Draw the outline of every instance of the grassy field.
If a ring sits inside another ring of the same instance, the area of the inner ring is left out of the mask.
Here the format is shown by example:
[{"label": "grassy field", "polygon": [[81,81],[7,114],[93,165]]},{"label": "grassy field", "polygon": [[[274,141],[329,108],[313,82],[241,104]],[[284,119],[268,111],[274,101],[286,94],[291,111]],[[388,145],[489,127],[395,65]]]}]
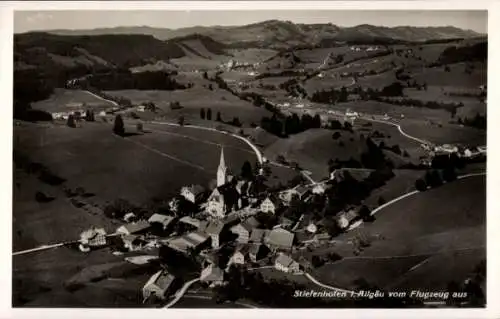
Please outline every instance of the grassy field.
[{"label": "grassy field", "polygon": [[313,172],[313,179],[321,179],[327,176],[328,172],[328,160],[331,159],[347,160],[351,157],[359,160],[360,153],[365,150],[366,144],[360,138],[358,134],[345,131],[340,131],[341,137],[335,141],[332,137],[335,131],[320,129],[312,129],[301,133],[293,135],[285,139],[280,139],[265,149],[264,153],[267,158],[274,161],[278,155],[282,155],[290,162],[294,161],[299,163],[303,168]]},{"label": "grassy field", "polygon": [[177,192],[182,186],[193,183],[207,184],[214,179],[219,160],[220,144],[228,145],[225,150],[226,162],[233,171],[238,173],[245,159],[255,163],[255,156],[244,142],[218,133],[202,132],[187,129],[181,134],[166,126],[152,126],[155,132],[123,138],[117,137],[111,133],[111,127],[103,123],[87,123],[84,128],[73,129],[62,126],[45,129],[41,128],[38,132],[30,131],[15,132],[17,143],[16,148],[47,166],[60,176],[67,179],[70,185],[80,186],[106,200],[111,200],[121,197],[139,203],[144,202],[153,197],[167,197]]},{"label": "grassy field", "polygon": [[[238,117],[244,126],[249,126],[252,122],[259,123],[263,116],[269,116],[269,112],[263,108],[256,107],[249,102],[240,100],[238,97],[232,95],[227,91],[218,89],[213,83],[214,90],[210,90],[204,87],[195,85],[193,88],[185,90],[167,91],[143,91],[135,90],[109,91],[106,93],[116,96],[122,96],[132,100],[132,103],[136,104],[152,101],[160,108],[167,113],[178,116],[182,115],[188,118],[200,118],[200,108],[212,108],[212,120],[215,120],[217,112],[220,112],[223,120],[231,120],[235,117]],[[171,110],[169,106],[171,102],[179,101],[183,109]]]},{"label": "grassy field", "polygon": [[413,75],[413,78],[420,83],[427,83],[428,86],[449,86],[465,88],[477,88],[478,86],[487,84],[486,75],[486,70],[485,66],[475,68],[471,75],[464,72],[465,64],[460,63],[449,65],[451,72],[445,72],[444,67],[426,68],[420,72]]},{"label": "grassy field", "polygon": [[54,112],[68,112],[70,111],[91,108],[95,111],[97,111],[115,106],[113,104],[98,98],[84,91],[77,90],[56,89],[49,99],[32,103],[32,108],[43,110],[51,113]]},{"label": "grassy field", "polygon": [[464,127],[454,124],[449,124],[445,122],[441,124],[441,127],[435,124],[425,124],[420,121],[408,119],[400,120],[400,124],[403,130],[408,134],[424,139],[428,140],[434,143],[460,143],[468,145],[469,144],[478,146],[486,144],[486,131],[468,127]]},{"label": "grassy field", "polygon": [[[439,188],[415,195],[389,206],[378,213],[373,223],[363,225],[361,229],[350,232],[338,237],[338,247],[332,249],[347,257],[340,261],[325,265],[317,270],[317,275],[327,283],[337,283],[349,287],[353,287],[353,281],[361,277],[382,287],[413,289],[422,288],[430,288],[434,289],[445,288],[449,280],[461,281],[485,255],[486,186],[484,177],[470,177],[472,178],[457,181]],[[360,235],[365,238],[370,238],[371,245],[357,256],[349,253],[350,239]],[[423,282],[418,279],[428,277]],[[445,272],[449,273],[445,276],[440,276]]]}]

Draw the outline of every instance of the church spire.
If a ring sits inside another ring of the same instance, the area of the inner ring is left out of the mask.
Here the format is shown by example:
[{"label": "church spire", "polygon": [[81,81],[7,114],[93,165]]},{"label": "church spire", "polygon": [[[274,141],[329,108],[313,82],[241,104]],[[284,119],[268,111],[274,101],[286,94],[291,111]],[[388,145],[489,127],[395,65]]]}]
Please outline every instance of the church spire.
[{"label": "church spire", "polygon": [[226,168],[224,156],[224,149],[222,146],[221,148],[220,161],[219,165],[219,169],[223,169],[225,170]]},{"label": "church spire", "polygon": [[219,166],[217,172],[217,187],[224,185],[227,181],[227,176],[226,174],[227,168],[225,164],[224,154],[223,147],[221,149],[220,161]]}]

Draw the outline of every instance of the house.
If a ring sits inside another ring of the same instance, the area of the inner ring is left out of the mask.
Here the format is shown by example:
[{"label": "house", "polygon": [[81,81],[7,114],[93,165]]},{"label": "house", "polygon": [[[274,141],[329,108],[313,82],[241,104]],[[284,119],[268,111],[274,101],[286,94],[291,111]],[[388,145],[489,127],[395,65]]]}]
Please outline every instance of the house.
[{"label": "house", "polygon": [[311,243],[315,241],[315,237],[314,234],[311,233],[304,230],[299,231],[295,232],[295,237],[296,241],[300,244],[306,244]]},{"label": "house", "polygon": [[80,242],[85,245],[96,247],[102,246],[106,245],[106,231],[102,228],[92,228],[88,230],[81,233],[80,238]]},{"label": "house", "polygon": [[166,215],[155,213],[148,219],[148,222],[153,225],[153,224],[157,223],[162,225],[163,227],[163,229],[165,229],[171,224],[175,217]]},{"label": "house", "polygon": [[154,296],[155,297],[164,300],[169,289],[172,285],[175,279],[175,277],[163,270],[160,270],[152,276],[150,278],[146,283],[142,289],[144,301]]},{"label": "house", "polygon": [[245,264],[246,257],[249,253],[250,247],[249,245],[240,245],[240,246],[236,248],[233,254],[230,258],[228,263],[228,267],[234,264],[237,265],[241,265]]},{"label": "house", "polygon": [[223,218],[225,216],[226,208],[224,197],[219,188],[215,188],[209,197],[207,201],[207,209],[206,207],[207,213],[208,213],[213,217],[219,218]]},{"label": "house", "polygon": [[131,234],[126,234],[128,235],[123,235],[122,238],[124,247],[130,251],[134,251],[138,250],[142,248],[142,243],[143,243],[139,236]]},{"label": "house", "polygon": [[267,236],[264,240],[264,243],[270,248],[274,250],[291,250],[292,248],[294,238],[294,234],[284,229],[280,228],[277,228],[270,231]]},{"label": "house", "polygon": [[143,105],[139,105],[138,107],[137,105],[136,111],[140,112],[144,112],[145,110],[145,106]]},{"label": "house", "polygon": [[264,245],[257,243],[253,244],[250,244],[248,252],[249,259],[253,262],[257,262],[262,259],[266,257],[269,254],[270,250]]},{"label": "house", "polygon": [[318,184],[313,187],[312,192],[314,194],[324,194],[325,190],[325,188],[320,184]]},{"label": "house", "polygon": [[133,212],[128,212],[130,213],[126,213],[123,217],[123,220],[128,223],[135,221],[136,221],[137,217],[136,216]]},{"label": "house", "polygon": [[199,203],[203,198],[203,197],[205,190],[201,185],[193,185],[186,187],[182,187],[181,190],[180,195],[184,197],[187,200],[193,203]]},{"label": "house", "polygon": [[195,250],[199,249],[202,245],[206,243],[209,237],[206,233],[200,231],[196,231],[187,234],[181,237],[171,239],[166,242],[169,247],[178,251],[185,253],[190,249],[194,249]]},{"label": "house", "polygon": [[351,209],[350,211],[340,213],[338,217],[337,222],[340,228],[345,229],[349,227],[355,219],[357,219],[359,216],[355,210]]},{"label": "house", "polygon": [[242,243],[248,243],[252,230],[258,227],[259,223],[254,217],[250,217],[244,221],[232,227],[231,227],[230,231],[238,236],[236,240],[237,242]]},{"label": "house", "polygon": [[133,264],[138,265],[145,265],[149,263],[150,263],[150,261],[156,260],[160,257],[152,255],[151,255],[139,255],[141,256],[137,256],[125,257],[124,260]]},{"label": "house", "polygon": [[274,264],[275,268],[278,270],[289,273],[294,273],[299,271],[299,264],[295,261],[289,256],[282,253],[279,253],[277,257]]},{"label": "house", "polygon": [[285,217],[281,217],[280,221],[280,225],[282,228],[286,228],[294,226],[293,225],[293,221]]},{"label": "house", "polygon": [[141,220],[135,223],[131,223],[124,225],[123,225],[116,230],[116,233],[121,234],[133,234],[142,233],[150,228],[151,225],[147,221],[143,220]]},{"label": "house", "polygon": [[279,203],[274,196],[268,196],[260,205],[260,211],[261,211],[265,213],[270,213],[274,214],[277,208]]},{"label": "house", "polygon": [[310,233],[316,233],[317,231],[317,226],[315,224],[311,223],[308,223],[310,224],[306,227],[306,231]]},{"label": "house", "polygon": [[211,287],[215,286],[219,286],[223,284],[224,273],[222,269],[211,264],[201,271],[200,280],[202,282],[209,283]]},{"label": "house", "polygon": [[270,231],[265,229],[260,229],[256,228],[252,230],[249,242],[254,243],[259,243],[259,244],[264,242],[264,240],[267,236]]},{"label": "house", "polygon": [[200,226],[201,221],[197,219],[193,218],[189,216],[185,216],[181,218],[180,217],[179,222],[180,222],[191,225],[197,228]]},{"label": "house", "polygon": [[209,235],[211,239],[212,247],[213,248],[219,248],[220,234],[222,231],[224,227],[224,223],[221,221],[211,221],[208,225],[205,230],[205,233]]},{"label": "house", "polygon": [[279,198],[283,203],[284,205],[289,206],[291,202],[294,198],[296,198],[300,199],[300,193],[295,189],[289,189],[279,193]]}]

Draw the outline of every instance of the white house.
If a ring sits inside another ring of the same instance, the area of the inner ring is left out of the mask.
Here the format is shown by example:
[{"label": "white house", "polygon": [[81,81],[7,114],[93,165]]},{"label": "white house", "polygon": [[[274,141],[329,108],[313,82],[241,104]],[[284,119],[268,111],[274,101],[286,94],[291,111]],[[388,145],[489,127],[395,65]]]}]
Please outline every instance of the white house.
[{"label": "white house", "polygon": [[219,286],[223,284],[223,282],[224,272],[219,268],[211,264],[206,267],[206,268],[202,270],[200,277],[200,281],[210,283],[210,286]]},{"label": "white house", "polygon": [[312,193],[315,194],[324,194],[325,190],[325,189],[321,184],[317,184],[317,186],[316,184],[312,190]]},{"label": "white house", "polygon": [[166,296],[167,291],[168,291],[175,279],[175,277],[163,270],[161,270],[156,273],[147,281],[142,290],[143,294],[144,301],[148,299],[153,295],[158,298],[163,300]]},{"label": "white house", "polygon": [[277,206],[277,201],[268,196],[260,205],[260,211],[264,212],[265,213],[270,213],[274,214],[276,210]]},{"label": "white house", "polygon": [[190,185],[192,186],[182,187],[181,190],[180,194],[187,200],[193,203],[196,203],[197,201],[204,192],[205,191],[203,187],[199,185]]},{"label": "white house", "polygon": [[282,253],[279,253],[274,265],[276,269],[284,272],[291,273],[298,272],[299,270],[299,264],[290,257],[289,256]]},{"label": "white house", "polygon": [[207,201],[207,205],[206,209],[207,213],[216,218],[223,218],[225,215],[225,209],[226,207],[224,197],[220,190],[216,188],[209,197]]}]

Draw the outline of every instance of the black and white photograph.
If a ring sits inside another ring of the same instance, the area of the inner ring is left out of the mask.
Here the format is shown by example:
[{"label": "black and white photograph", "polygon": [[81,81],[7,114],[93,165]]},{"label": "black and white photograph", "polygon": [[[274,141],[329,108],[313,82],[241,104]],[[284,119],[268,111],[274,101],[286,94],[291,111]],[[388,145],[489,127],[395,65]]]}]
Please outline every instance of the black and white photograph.
[{"label": "black and white photograph", "polygon": [[13,16],[12,173],[12,243],[10,249],[12,308],[202,308],[216,309],[293,308],[434,308],[485,308],[487,304],[487,190],[488,10],[478,10],[356,10],[328,9],[288,10],[285,2],[280,10],[223,10],[113,9],[15,10]]}]

